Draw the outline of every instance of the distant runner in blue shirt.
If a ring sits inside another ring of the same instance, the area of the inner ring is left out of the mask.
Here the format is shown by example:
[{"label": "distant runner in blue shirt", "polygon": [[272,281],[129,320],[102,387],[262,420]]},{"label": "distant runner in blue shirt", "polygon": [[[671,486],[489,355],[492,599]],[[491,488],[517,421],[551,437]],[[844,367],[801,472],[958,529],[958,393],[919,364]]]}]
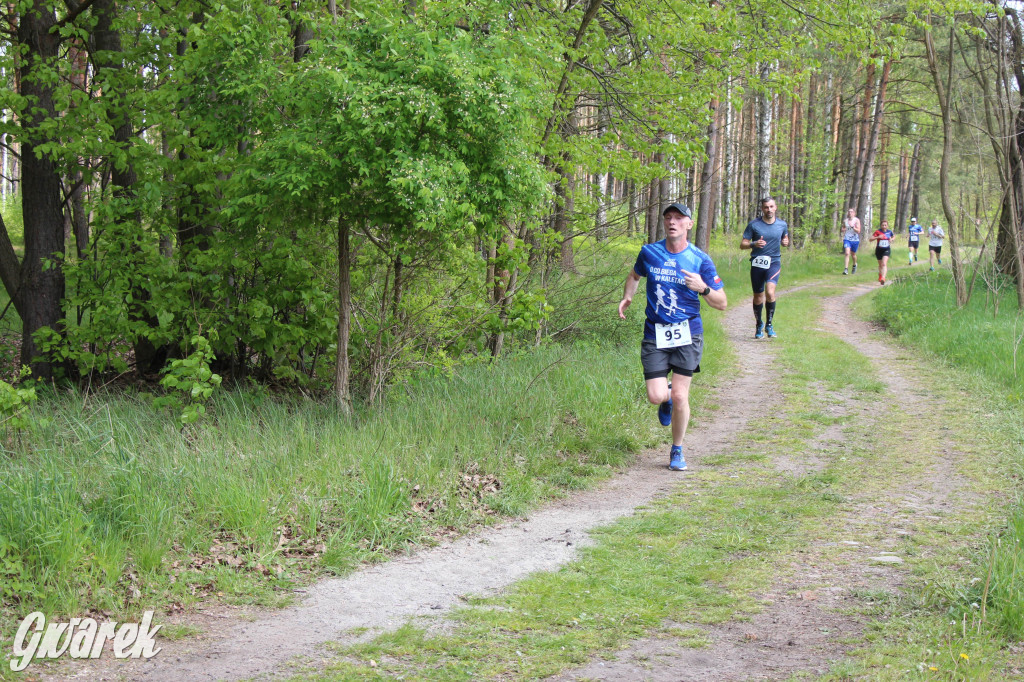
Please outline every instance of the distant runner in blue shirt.
[{"label": "distant runner in blue shirt", "polygon": [[[773,327],[773,319],[776,307],[776,288],[781,272],[781,246],[789,246],[788,224],[776,216],[777,207],[773,198],[766,197],[761,200],[762,215],[748,224],[743,233],[740,248],[751,250],[751,282],[753,293],[753,310],[756,323],[755,338],[760,339],[766,334],[770,338],[775,338],[776,334]],[[767,311],[767,322],[762,324],[762,311],[765,307]]]},{"label": "distant runner in blue shirt", "polygon": [[908,229],[908,237],[909,255],[908,253],[909,264],[911,265],[919,259],[917,254],[920,241],[920,236],[923,232],[923,227],[917,221],[916,217],[911,217]]},{"label": "distant runner in blue shirt", "polygon": [[[688,233],[693,224],[691,210],[683,204],[673,203],[663,211],[666,239],[642,247],[633,268],[627,276],[618,312],[621,320],[636,293],[641,277],[648,277],[646,289],[647,304],[641,355],[648,400],[659,406],[658,415],[662,425],[672,425],[673,444],[670,450],[669,469],[675,471],[687,469],[682,446],[690,414],[688,396],[693,374],[699,372],[703,346],[703,331],[700,313],[701,296],[716,310],[725,310],[727,301],[722,282],[710,257],[688,241]],[[667,378],[671,370],[674,380],[669,384]]]}]

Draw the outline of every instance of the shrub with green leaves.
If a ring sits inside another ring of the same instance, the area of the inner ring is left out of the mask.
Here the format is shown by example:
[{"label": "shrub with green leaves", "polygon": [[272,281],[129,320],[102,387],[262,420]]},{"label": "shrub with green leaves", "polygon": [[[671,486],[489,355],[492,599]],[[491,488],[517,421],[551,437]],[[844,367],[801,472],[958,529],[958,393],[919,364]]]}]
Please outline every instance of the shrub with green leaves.
[{"label": "shrub with green leaves", "polygon": [[[36,392],[34,387],[17,387],[4,381],[0,380],[0,423],[5,431],[24,428],[29,422],[24,413],[27,407],[36,401]],[[24,378],[30,374],[29,367],[21,367],[20,378]]]},{"label": "shrub with green leaves", "polygon": [[215,389],[221,385],[222,377],[211,370],[210,363],[214,358],[214,352],[209,340],[201,335],[194,335],[190,344],[194,350],[184,358],[171,360],[160,383],[169,390],[169,394],[154,399],[154,405],[158,407],[167,407],[180,412],[179,421],[183,425],[194,423],[207,411],[204,404],[212,396]]}]

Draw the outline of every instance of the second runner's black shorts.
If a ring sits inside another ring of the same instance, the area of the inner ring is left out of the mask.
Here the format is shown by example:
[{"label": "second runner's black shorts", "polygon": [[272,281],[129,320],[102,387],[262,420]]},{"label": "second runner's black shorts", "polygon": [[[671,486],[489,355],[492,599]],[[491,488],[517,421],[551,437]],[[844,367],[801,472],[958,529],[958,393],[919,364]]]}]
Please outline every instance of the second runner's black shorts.
[{"label": "second runner's black shorts", "polygon": [[751,267],[750,278],[753,293],[764,293],[766,284],[770,282],[777,285],[778,283],[781,271],[781,259],[773,259],[769,268],[765,268]]}]

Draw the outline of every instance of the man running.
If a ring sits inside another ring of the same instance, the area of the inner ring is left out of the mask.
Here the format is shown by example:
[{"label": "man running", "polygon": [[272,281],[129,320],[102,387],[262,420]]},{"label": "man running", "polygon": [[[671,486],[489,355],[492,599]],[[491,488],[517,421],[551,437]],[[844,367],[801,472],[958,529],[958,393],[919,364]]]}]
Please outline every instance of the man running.
[{"label": "man running", "polygon": [[[664,426],[672,425],[673,444],[670,450],[669,470],[680,471],[687,468],[682,446],[690,414],[688,396],[693,374],[699,372],[703,346],[703,331],[700,313],[700,298],[704,297],[709,305],[718,310],[725,310],[727,303],[726,293],[711,258],[688,240],[688,233],[693,224],[690,208],[674,202],[663,211],[666,239],[642,247],[632,270],[628,273],[618,310],[621,320],[636,293],[641,277],[649,277],[646,292],[647,304],[641,355],[648,400],[658,406],[658,418]],[[671,385],[666,381],[670,371],[674,374]]]},{"label": "man running", "polygon": [[887,264],[891,254],[891,241],[893,237],[893,233],[889,228],[888,221],[883,219],[878,230],[875,231],[869,241],[876,241],[875,255],[879,268],[879,276],[878,280],[880,285],[885,285],[887,273]]},{"label": "man running", "polygon": [[929,255],[930,271],[934,271],[934,260],[937,259],[938,264],[941,265],[941,252],[944,236],[944,232],[937,222],[937,220],[933,220],[928,232],[929,236]]},{"label": "man running", "polygon": [[857,270],[857,253],[859,246],[862,227],[861,221],[855,214],[855,208],[849,207],[847,216],[843,221],[843,248],[845,257],[843,275],[849,275],[849,266],[852,254],[853,266],[853,273],[855,274]]},{"label": "man running", "polygon": [[909,250],[908,258],[909,260],[908,264],[911,265],[918,260],[918,248],[921,234],[923,233],[923,227],[917,221],[916,217],[912,217],[908,228],[909,238],[908,242]]},{"label": "man running", "polygon": [[[753,293],[753,308],[756,325],[754,338],[761,339],[766,333],[769,338],[775,338],[776,334],[773,327],[773,319],[776,307],[776,288],[781,272],[781,246],[789,246],[788,224],[776,216],[776,202],[770,197],[766,197],[761,200],[762,215],[748,224],[743,233],[740,246],[741,250],[751,249],[751,282]],[[766,323],[762,323],[762,311],[767,308]]]}]

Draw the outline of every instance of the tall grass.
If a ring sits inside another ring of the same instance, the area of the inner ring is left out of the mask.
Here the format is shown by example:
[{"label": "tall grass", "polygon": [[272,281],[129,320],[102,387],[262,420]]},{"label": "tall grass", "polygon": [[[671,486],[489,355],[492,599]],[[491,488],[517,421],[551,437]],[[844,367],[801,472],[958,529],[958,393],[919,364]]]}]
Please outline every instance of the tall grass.
[{"label": "tall grass", "polygon": [[1015,296],[1011,286],[995,291],[976,289],[969,304],[962,309],[957,309],[951,276],[944,270],[899,279],[875,295],[873,318],[907,343],[933,355],[936,359],[978,373],[1005,390],[1012,400],[1024,400],[1024,315],[1017,309]]},{"label": "tall grass", "polygon": [[[13,620],[38,607],[53,615],[70,615],[93,609],[122,614],[220,594],[225,600],[275,602],[274,592],[322,572],[339,573],[502,515],[522,514],[545,499],[591,484],[632,459],[639,450],[666,438],[644,396],[638,353],[643,305],[632,306],[630,322],[619,321],[615,310],[627,266],[617,262],[564,281],[601,307],[578,316],[564,343],[509,345],[510,353],[495,361],[464,364],[448,376],[424,374],[390,390],[384,403],[343,418],[332,405],[295,397],[282,397],[257,387],[216,393],[206,420],[181,431],[171,413],[155,411],[147,395],[125,390],[85,394],[75,391],[47,392],[32,409],[32,428],[17,436],[9,435],[0,451],[0,623],[4,636]],[[712,378],[728,360],[718,317],[709,316],[703,371]],[[625,242],[600,261],[632,259],[636,246]],[[693,400],[700,404],[706,380],[695,386]],[[573,296],[565,292],[564,319]]]},{"label": "tall grass", "polygon": [[[922,367],[931,362],[944,362],[982,378],[988,386],[1018,406],[1024,398],[1024,315],[1017,309],[1014,291],[1009,285],[996,289],[977,288],[969,304],[960,310],[955,306],[955,292],[949,272],[938,271],[899,278],[893,285],[876,292],[873,301],[873,317],[908,344],[922,351]],[[973,570],[960,580],[939,590],[954,615],[970,613],[975,622],[985,621],[1010,640],[1024,639],[1024,521],[1024,500],[1019,499],[1010,507],[1005,527],[994,530],[975,556]],[[1012,466],[1023,467],[1024,463],[1011,452],[1007,454]],[[1016,438],[1019,450],[1024,431],[1018,431]]]}]

